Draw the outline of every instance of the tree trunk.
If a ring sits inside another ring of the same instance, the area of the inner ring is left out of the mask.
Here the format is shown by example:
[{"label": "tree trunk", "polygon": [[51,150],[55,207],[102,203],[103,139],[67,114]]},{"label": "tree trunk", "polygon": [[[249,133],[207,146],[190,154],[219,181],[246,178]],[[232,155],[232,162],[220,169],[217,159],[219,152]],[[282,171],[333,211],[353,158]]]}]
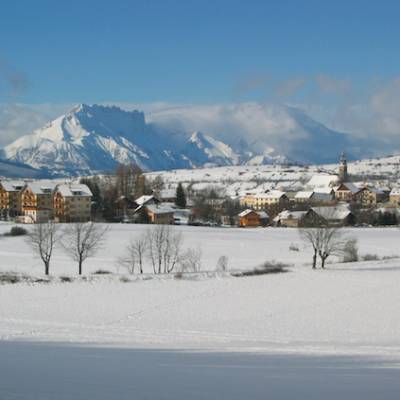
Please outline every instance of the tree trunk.
[{"label": "tree trunk", "polygon": [[321,257],[321,268],[324,269],[325,269],[325,265],[326,257]]},{"label": "tree trunk", "polygon": [[45,275],[49,275],[49,262],[46,262],[45,265]]},{"label": "tree trunk", "polygon": [[82,260],[79,260],[79,275],[82,275],[82,264],[83,264]]},{"label": "tree trunk", "polygon": [[315,269],[316,269],[317,257],[317,253],[315,250],[313,256],[313,261],[312,268]]}]

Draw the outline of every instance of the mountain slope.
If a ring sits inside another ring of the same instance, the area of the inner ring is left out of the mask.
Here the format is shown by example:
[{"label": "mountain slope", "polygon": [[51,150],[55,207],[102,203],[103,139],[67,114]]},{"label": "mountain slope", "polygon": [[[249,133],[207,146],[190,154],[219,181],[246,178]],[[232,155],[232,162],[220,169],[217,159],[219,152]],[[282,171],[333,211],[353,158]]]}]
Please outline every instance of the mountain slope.
[{"label": "mountain slope", "polygon": [[107,172],[115,169],[118,164],[136,163],[145,170],[180,168],[188,168],[211,164],[216,165],[230,165],[237,162],[238,156],[228,146],[221,142],[197,133],[198,140],[157,127],[146,123],[143,113],[136,111],[127,112],[115,107],[108,107],[95,105],[91,106],[82,104],[72,109],[69,113],[54,120],[41,129],[20,138],[3,149],[3,157],[10,160],[27,164],[38,169],[49,168],[65,175],[85,174],[99,172]]},{"label": "mountain slope", "polygon": [[[344,150],[349,154],[349,158],[368,156],[367,152],[371,147],[359,142],[355,143],[350,135],[332,130],[310,117],[300,109],[284,105],[255,102],[234,103],[207,105],[188,105],[163,108],[152,111],[148,117],[150,121],[165,127],[186,130],[195,128],[229,145],[237,153],[241,155],[241,163],[246,163],[252,159],[251,164],[282,162],[284,159],[308,164],[335,162],[339,154]],[[361,148],[362,152],[357,151]]]}]

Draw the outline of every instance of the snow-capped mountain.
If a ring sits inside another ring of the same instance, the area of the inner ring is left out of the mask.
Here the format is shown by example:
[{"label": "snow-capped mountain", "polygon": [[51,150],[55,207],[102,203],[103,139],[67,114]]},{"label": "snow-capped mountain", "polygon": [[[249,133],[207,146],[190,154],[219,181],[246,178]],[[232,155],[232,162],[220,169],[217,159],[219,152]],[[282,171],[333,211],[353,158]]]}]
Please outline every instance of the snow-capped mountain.
[{"label": "snow-capped mountain", "polygon": [[65,175],[85,174],[112,171],[119,164],[135,163],[145,170],[159,170],[177,168],[191,168],[206,165],[232,165],[238,162],[239,156],[227,145],[199,132],[191,134],[178,133],[146,123],[144,113],[137,111],[124,111],[119,108],[95,105],[91,106],[80,104],[69,112],[30,134],[20,138],[4,148],[2,152],[3,158],[28,165],[37,169],[47,169]]},{"label": "snow-capped mountain", "polygon": [[359,142],[355,144],[349,135],[334,131],[312,119],[299,109],[285,106],[277,106],[253,103],[213,107],[209,106],[195,106],[150,113],[150,122],[146,121],[143,111],[126,111],[114,106],[88,105],[82,104],[30,134],[21,137],[1,150],[0,158],[36,170],[43,175],[80,175],[114,171],[119,164],[136,163],[145,171],[206,167],[211,166],[254,165],[293,163],[317,164],[335,162],[342,151],[346,149],[350,159],[365,155],[366,151],[357,154],[357,149],[371,149]]}]

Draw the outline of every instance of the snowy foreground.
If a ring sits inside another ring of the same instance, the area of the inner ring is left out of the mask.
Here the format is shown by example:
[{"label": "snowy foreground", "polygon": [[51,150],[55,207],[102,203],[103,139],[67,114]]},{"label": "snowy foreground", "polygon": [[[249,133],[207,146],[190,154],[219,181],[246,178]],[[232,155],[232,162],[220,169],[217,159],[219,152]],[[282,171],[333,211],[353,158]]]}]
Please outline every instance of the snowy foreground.
[{"label": "snowy foreground", "polygon": [[[296,229],[257,229],[176,227],[184,233],[186,246],[203,249],[203,271],[214,271],[218,256],[229,255],[229,269],[248,269],[272,259],[292,264],[288,273],[250,277],[192,275],[182,279],[151,276],[149,266],[143,278],[130,277],[115,262],[130,237],[142,234],[148,228],[138,225],[112,225],[106,248],[84,266],[88,281],[76,278],[76,267],[59,248],[50,271],[55,277],[51,283],[23,283],[0,285],[0,399],[27,399],[22,388],[13,391],[25,370],[30,372],[25,385],[32,384],[41,399],[94,399],[94,384],[100,384],[96,398],[228,399],[263,398],[270,392],[277,398],[326,398],[379,398],[379,389],[390,399],[399,393],[400,331],[400,258],[344,264],[329,264],[326,271],[310,269],[310,251],[300,242]],[[1,271],[16,271],[40,277],[43,265],[32,254],[24,239],[2,237],[0,241]],[[358,238],[361,255],[368,253],[383,256],[400,256],[399,229],[348,229],[348,233]],[[54,395],[60,388],[57,383],[63,375],[68,381],[81,387],[80,395]],[[98,268],[113,271],[115,275],[91,275]],[[49,375],[51,383],[41,383],[35,373]],[[115,396],[109,396],[110,380],[115,374]],[[58,277],[67,275],[77,279],[72,282],[62,284]],[[136,388],[138,397],[122,395],[123,387],[128,391]],[[166,390],[150,386],[153,379],[163,384]],[[73,367],[78,364],[85,373],[83,378]],[[11,227],[3,223],[0,231],[5,232]],[[300,251],[289,251],[290,245],[298,246]],[[121,281],[121,276],[129,277],[129,283]],[[56,359],[57,367],[51,368]]]}]

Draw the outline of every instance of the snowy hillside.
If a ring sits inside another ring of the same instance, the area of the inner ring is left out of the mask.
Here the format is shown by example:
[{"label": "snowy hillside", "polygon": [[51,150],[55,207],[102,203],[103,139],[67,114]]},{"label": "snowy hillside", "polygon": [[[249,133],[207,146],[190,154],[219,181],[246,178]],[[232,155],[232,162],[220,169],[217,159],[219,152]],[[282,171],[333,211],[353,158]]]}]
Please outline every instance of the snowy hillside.
[{"label": "snowy hillside", "polygon": [[[270,189],[280,187],[286,190],[300,190],[310,180],[313,175],[324,174],[338,174],[338,164],[315,165],[305,166],[277,164],[275,165],[252,165],[230,166],[184,170],[157,171],[146,174],[150,180],[160,175],[167,186],[174,187],[180,182],[198,189],[208,186],[215,186],[225,190],[228,195],[236,196],[239,192],[257,188]],[[348,170],[352,180],[360,182],[393,187],[400,185],[400,155],[348,162]]]},{"label": "snowy hillside", "polygon": [[90,106],[82,104],[74,108],[68,113],[51,122],[43,128],[20,138],[3,149],[3,157],[9,160],[21,162],[39,169],[45,168],[67,175],[74,175],[113,171],[118,164],[136,163],[145,170],[180,168],[190,168],[205,165],[230,165],[238,162],[238,157],[229,146],[208,136],[196,133],[191,136],[183,134],[178,134],[146,123],[143,113],[136,111],[127,112],[116,107]]}]

